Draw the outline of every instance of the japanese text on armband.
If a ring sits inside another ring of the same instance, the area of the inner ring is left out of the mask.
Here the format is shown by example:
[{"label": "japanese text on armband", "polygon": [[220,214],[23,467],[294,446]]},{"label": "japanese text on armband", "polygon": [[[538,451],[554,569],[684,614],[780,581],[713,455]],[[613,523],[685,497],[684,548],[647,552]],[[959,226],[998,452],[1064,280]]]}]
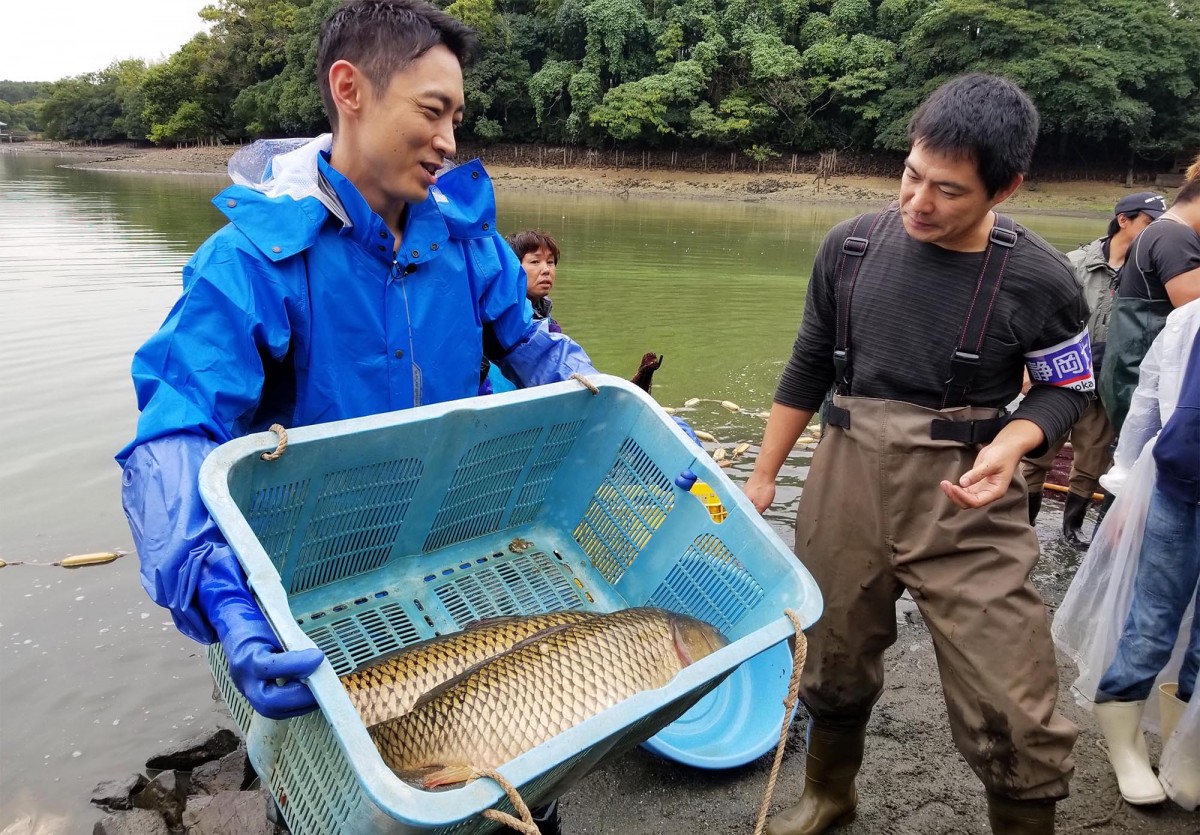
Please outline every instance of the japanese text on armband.
[{"label": "japanese text on armband", "polygon": [[1024,354],[1032,383],[1061,387],[1083,392],[1094,391],[1095,385],[1089,335],[1085,328],[1080,334],[1054,346]]}]

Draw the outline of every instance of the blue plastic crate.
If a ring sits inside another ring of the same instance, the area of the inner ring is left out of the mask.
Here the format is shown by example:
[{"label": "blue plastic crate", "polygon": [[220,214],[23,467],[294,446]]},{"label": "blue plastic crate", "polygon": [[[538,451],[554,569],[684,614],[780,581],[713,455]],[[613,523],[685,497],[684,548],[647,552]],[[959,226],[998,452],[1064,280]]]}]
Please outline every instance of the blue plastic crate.
[{"label": "blue plastic crate", "polygon": [[[505,794],[488,779],[440,791],[424,791],[397,778],[385,765],[337,677],[403,646],[457,630],[480,618],[570,609],[609,611],[640,605],[659,605],[704,619],[722,630],[733,643],[685,669],[665,688],[638,694],[515,759],[500,769],[531,805],[564,792],[609,755],[641,741],[683,714],[742,664],[794,634],[782,610],[792,607],[806,626],[820,614],[821,600],[814,581],[733,484],[640,389],[617,377],[597,376],[598,395],[573,382],[289,430],[290,447],[278,461],[260,459],[277,444],[274,434],[262,433],[226,443],[207,458],[199,481],[204,500],[246,571],[252,588],[284,647],[319,647],[328,658],[309,681],[321,710],[293,720],[273,721],[256,714],[233,686],[219,645],[208,656],[220,690],[245,737],[251,762],[273,795],[294,835],[441,832],[465,835],[497,827],[478,814],[489,807],[512,811]],[[710,483],[731,512],[716,524],[697,498],[674,485],[674,477],[686,468]],[[773,699],[760,708],[778,716]]]}]

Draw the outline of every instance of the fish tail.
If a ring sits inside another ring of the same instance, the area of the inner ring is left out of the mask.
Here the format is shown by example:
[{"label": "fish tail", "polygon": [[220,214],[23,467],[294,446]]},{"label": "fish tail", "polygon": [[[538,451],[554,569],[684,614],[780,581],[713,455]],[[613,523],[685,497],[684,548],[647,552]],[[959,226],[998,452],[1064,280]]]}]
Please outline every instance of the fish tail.
[{"label": "fish tail", "polygon": [[450,784],[466,782],[474,775],[475,769],[469,766],[460,765],[456,766],[446,766],[428,774],[423,778],[422,783],[425,788],[434,788]]}]

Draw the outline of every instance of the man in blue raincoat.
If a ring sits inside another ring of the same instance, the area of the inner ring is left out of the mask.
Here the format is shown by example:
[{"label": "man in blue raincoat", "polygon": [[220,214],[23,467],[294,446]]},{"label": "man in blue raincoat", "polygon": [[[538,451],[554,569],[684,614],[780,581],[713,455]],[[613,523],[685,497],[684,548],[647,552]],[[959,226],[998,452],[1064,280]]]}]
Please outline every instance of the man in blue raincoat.
[{"label": "man in blue raincoat", "polygon": [[[213,200],[230,222],[203,245],[184,268],[184,291],[162,326],[134,356],[133,373],[141,413],[136,437],[116,458],[123,466],[123,502],[141,561],[141,581],[153,600],[169,609],[179,630],[201,642],[221,641],[234,682],[258,713],[276,719],[312,711],[315,702],[304,681],[324,659],[318,650],[283,651],[247,587],[243,572],[198,496],[197,477],[202,460],[220,443],[279,423],[288,426],[327,422],[472,396],[478,391],[480,361],[485,356],[526,387],[596,372],[585,352],[569,338],[535,326],[525,297],[526,273],[497,230],[490,178],[477,161],[438,173],[455,151],[454,132],[464,116],[463,68],[477,44],[472,30],[420,0],[353,0],[333,13],[320,33],[317,76],[333,132],[256,166],[266,176],[243,177]],[[251,145],[230,168],[251,164],[259,149]]]}]

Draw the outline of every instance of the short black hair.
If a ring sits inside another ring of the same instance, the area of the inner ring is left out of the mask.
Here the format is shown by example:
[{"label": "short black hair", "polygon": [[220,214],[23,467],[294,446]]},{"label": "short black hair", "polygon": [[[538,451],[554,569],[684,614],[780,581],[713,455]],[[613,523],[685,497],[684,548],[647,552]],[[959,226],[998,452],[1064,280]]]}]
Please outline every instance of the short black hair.
[{"label": "short black hair", "polygon": [[1119,213],[1110,220],[1107,231],[1107,237],[1112,238],[1117,234],[1120,228],[1119,218],[1124,216],[1130,223],[1143,213],[1139,211],[1126,212]]},{"label": "short black hair", "polygon": [[1110,238],[1114,237],[1120,229],[1119,219],[1123,216],[1130,222],[1137,218],[1142,212],[1134,212],[1117,213],[1109,222],[1107,229],[1107,237]]},{"label": "short black hair", "polygon": [[337,130],[337,114],[329,84],[329,69],[339,60],[346,60],[362,70],[377,92],[383,92],[395,74],[439,44],[448,47],[464,68],[471,64],[478,48],[478,39],[473,29],[425,0],[350,0],[333,12],[323,25],[318,38],[317,79],[323,103],[331,126]]},{"label": "short black hair", "polygon": [[1039,115],[1032,101],[1016,84],[1002,77],[979,73],[972,73],[955,78],[943,84],[923,102],[911,118],[908,128],[909,143],[917,143],[943,154],[973,160],[990,197],[1012,182],[1015,177],[1028,171],[1038,136]]}]

